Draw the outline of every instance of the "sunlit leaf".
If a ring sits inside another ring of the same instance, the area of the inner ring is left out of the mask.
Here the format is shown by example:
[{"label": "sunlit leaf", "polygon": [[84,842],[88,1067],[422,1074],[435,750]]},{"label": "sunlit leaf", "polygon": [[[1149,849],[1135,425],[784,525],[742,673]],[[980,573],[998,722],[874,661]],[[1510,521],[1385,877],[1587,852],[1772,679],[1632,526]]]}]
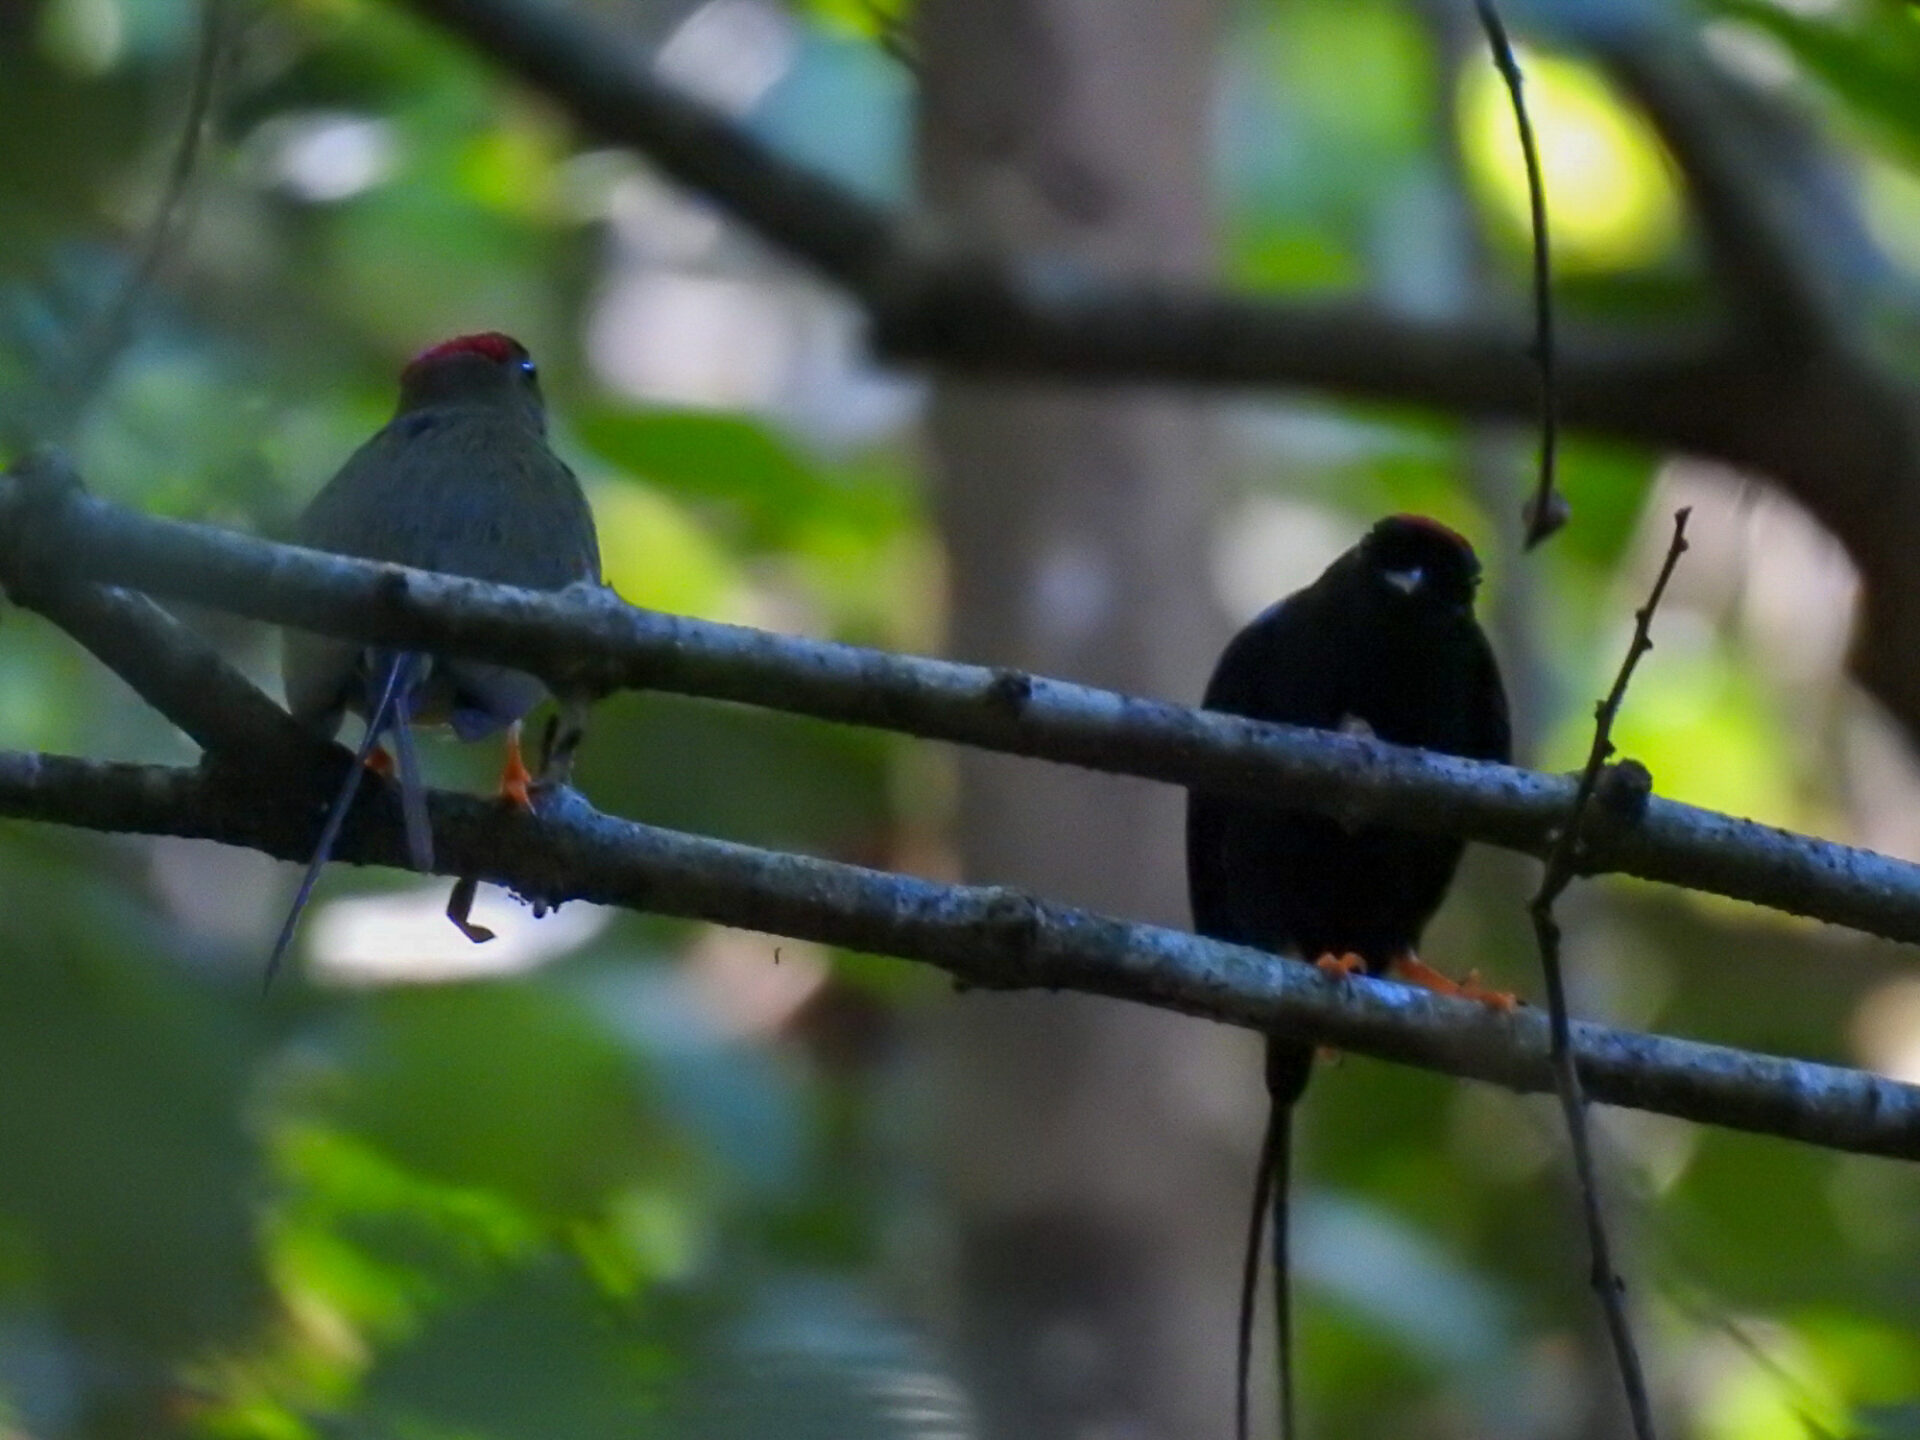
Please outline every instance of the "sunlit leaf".
[{"label": "sunlit leaf", "polygon": [[[1527,105],[1537,137],[1555,261],[1564,269],[1614,269],[1646,264],[1664,255],[1679,238],[1681,208],[1658,141],[1648,121],[1628,109],[1589,66],[1534,51],[1522,51],[1518,57],[1526,78]],[[1488,66],[1467,69],[1461,81],[1462,142],[1477,185],[1496,205],[1509,235],[1530,236],[1528,188],[1508,92],[1496,73]]]},{"label": "sunlit leaf", "polygon": [[1911,5],[1882,1],[1834,8],[1822,13],[1759,0],[1713,0],[1713,7],[1722,14],[1752,26],[1785,45],[1806,70],[1829,87],[1861,119],[1900,147],[1910,164],[1920,160],[1920,99],[1911,80],[1920,64],[1920,22]]},{"label": "sunlit leaf", "polygon": [[644,1078],[625,1054],[564,999],[532,983],[495,983],[397,991],[370,1001],[342,1037],[339,1099],[329,1109],[396,1163],[442,1183],[495,1191],[537,1214],[563,1216],[597,1212],[610,1195],[648,1174],[664,1142],[645,1101]]}]

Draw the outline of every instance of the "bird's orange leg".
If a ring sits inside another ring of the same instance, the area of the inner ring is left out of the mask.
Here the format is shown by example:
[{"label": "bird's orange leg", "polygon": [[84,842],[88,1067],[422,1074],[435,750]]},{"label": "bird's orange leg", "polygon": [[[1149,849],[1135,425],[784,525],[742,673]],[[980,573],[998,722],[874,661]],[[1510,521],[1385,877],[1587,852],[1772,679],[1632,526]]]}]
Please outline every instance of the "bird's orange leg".
[{"label": "bird's orange leg", "polygon": [[1521,1003],[1514,992],[1494,990],[1481,985],[1478,970],[1470,971],[1464,979],[1457,981],[1425,964],[1410,950],[1395,957],[1391,967],[1396,976],[1408,983],[1437,993],[1472,1000],[1502,1012],[1511,1012]]},{"label": "bird's orange leg", "polygon": [[383,748],[376,746],[369,754],[365,763],[367,770],[383,778],[391,778],[395,772],[395,763],[391,755]]},{"label": "bird's orange leg", "polygon": [[[1328,952],[1317,957],[1313,963],[1323,973],[1338,978],[1344,978],[1367,973],[1364,958],[1353,952],[1335,954]],[[1333,1063],[1341,1059],[1341,1052],[1330,1046],[1318,1046],[1316,1050],[1316,1059],[1322,1062]]]},{"label": "bird's orange leg", "polygon": [[533,777],[525,766],[521,751],[522,724],[516,721],[508,728],[506,736],[506,752],[499,784],[499,797],[524,810],[533,809],[530,791]]}]

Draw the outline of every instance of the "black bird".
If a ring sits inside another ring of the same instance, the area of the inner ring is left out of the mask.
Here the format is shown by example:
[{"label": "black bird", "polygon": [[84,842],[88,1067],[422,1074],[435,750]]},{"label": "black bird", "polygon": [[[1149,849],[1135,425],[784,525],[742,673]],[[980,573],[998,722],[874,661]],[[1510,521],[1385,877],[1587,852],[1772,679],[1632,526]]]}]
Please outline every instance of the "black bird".
[{"label": "black bird", "polygon": [[[1472,609],[1481,567],[1468,542],[1435,520],[1403,515],[1383,519],[1314,582],[1260,614],[1227,645],[1206,690],[1203,707],[1258,719],[1366,735],[1392,743],[1503,763],[1511,757],[1508,712],[1497,664]],[[1210,937],[1377,975],[1412,953],[1452,879],[1464,845],[1459,839],[1380,827],[1351,828],[1324,816],[1197,791],[1189,799],[1187,839],[1190,902],[1196,931]],[[1308,1081],[1313,1045],[1276,1035],[1268,1041],[1266,1072],[1271,1108],[1256,1184],[1243,1279],[1238,1344],[1236,1435],[1247,1437],[1251,1320],[1263,1219],[1271,1197],[1282,1436],[1294,1434],[1286,1212],[1291,1111]]]}]

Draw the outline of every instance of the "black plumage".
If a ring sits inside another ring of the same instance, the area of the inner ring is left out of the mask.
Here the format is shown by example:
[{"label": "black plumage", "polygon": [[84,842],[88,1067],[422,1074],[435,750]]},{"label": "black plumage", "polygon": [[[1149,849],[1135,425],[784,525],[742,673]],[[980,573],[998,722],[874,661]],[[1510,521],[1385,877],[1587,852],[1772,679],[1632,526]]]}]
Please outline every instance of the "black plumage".
[{"label": "black plumage", "polygon": [[[1491,649],[1472,612],[1480,565],[1467,541],[1439,523],[1412,515],[1385,518],[1315,581],[1258,616],[1229,643],[1206,689],[1204,707],[1259,719],[1370,735],[1392,743],[1487,760],[1510,759],[1510,733],[1504,691]],[[1464,845],[1455,838],[1376,827],[1350,828],[1331,818],[1195,791],[1188,808],[1188,879],[1194,926],[1199,933],[1306,961],[1352,954],[1374,975],[1414,948],[1450,884]],[[1236,1433],[1246,1436],[1250,1314],[1266,1200],[1271,1196],[1283,1435],[1292,1436],[1293,1408],[1286,1244],[1286,1204],[1290,1110],[1305,1087],[1313,1057],[1312,1044],[1276,1036],[1268,1044],[1267,1078],[1272,1108],[1252,1217],[1242,1300]]]}]

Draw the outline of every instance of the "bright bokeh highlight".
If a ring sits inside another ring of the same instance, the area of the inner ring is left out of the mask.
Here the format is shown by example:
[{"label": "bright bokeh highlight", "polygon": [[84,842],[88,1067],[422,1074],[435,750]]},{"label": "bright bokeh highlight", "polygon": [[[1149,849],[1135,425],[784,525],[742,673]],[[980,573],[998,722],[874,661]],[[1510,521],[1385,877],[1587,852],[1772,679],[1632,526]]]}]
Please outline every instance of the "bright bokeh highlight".
[{"label": "bright bokeh highlight", "polygon": [[[1540,150],[1554,259],[1559,269],[1608,270],[1647,265],[1665,254],[1679,238],[1681,209],[1659,142],[1647,123],[1620,103],[1592,68],[1574,62],[1520,49],[1518,56],[1525,79],[1525,96]],[[1523,155],[1507,90],[1492,66],[1474,66],[1463,75],[1460,112],[1466,160],[1475,189],[1517,235],[1529,234],[1529,202]]]}]

